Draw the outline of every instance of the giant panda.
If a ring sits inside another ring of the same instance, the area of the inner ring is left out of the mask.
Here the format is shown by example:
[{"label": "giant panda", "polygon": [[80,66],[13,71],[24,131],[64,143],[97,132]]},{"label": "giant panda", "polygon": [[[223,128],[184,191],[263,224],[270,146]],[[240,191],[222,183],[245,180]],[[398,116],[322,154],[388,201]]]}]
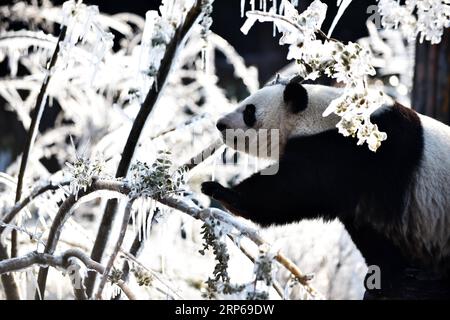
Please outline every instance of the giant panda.
[{"label": "giant panda", "polygon": [[[219,119],[216,126],[224,138],[228,129],[278,129],[280,150],[277,174],[265,175],[258,172],[229,189],[214,181],[203,182],[202,192],[218,201],[231,212],[265,226],[290,223],[306,219],[322,218],[326,221],[337,219],[341,221],[365,259],[367,265],[377,265],[381,273],[382,291],[386,296],[405,276],[405,270],[423,270],[445,288],[450,288],[448,280],[450,269],[450,127],[396,103],[383,106],[371,115],[371,121],[389,136],[375,153],[364,146],[357,145],[355,138],[345,137],[338,132],[336,125],[339,119],[336,115],[321,116],[332,100],[342,94],[342,89],[312,84],[303,84],[295,78],[290,81],[274,83],[267,85],[241,102],[234,111]],[[235,143],[229,143],[230,147],[235,147]]]}]

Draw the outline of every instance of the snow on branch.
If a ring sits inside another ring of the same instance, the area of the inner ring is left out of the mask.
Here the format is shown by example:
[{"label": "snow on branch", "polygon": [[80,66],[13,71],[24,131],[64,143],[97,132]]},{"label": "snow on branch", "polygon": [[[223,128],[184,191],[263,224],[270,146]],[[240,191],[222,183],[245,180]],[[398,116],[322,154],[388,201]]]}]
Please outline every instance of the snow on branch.
[{"label": "snow on branch", "polygon": [[[223,211],[214,208],[202,209],[191,202],[179,196],[173,196],[170,191],[165,194],[158,193],[153,190],[166,190],[158,180],[159,175],[155,175],[147,169],[136,172],[144,177],[138,179],[134,178],[128,181],[114,180],[105,180],[93,177],[89,186],[85,189],[79,188],[77,194],[72,194],[63,202],[52,224],[46,245],[44,253],[53,254],[55,250],[65,223],[70,217],[74,205],[84,197],[100,191],[109,191],[121,194],[132,199],[139,197],[152,196],[157,201],[164,205],[185,213],[196,219],[203,220],[211,232],[209,238],[217,249],[222,247],[221,252],[226,256],[226,248],[221,238],[228,235],[235,237],[247,237],[259,247],[264,246],[269,246],[265,240],[259,235],[259,231],[252,226]],[[304,287],[310,298],[318,298],[321,296],[308,283],[310,277],[304,274],[286,257],[280,252],[275,252],[272,257],[293,274]],[[245,286],[230,286],[229,279],[224,274],[224,283],[216,281],[215,288],[224,293],[247,292],[250,298],[256,294],[261,297],[261,292],[255,291],[248,292],[253,287]],[[131,213],[131,202],[130,202],[123,221],[120,238],[116,245],[107,267],[107,273],[112,269],[115,257],[119,251]],[[40,293],[44,292],[48,269],[41,268],[38,279]],[[227,261],[225,258],[221,263],[222,272],[226,273]],[[97,293],[97,297],[101,296],[102,287],[106,281],[104,277],[103,283]],[[155,162],[156,166],[164,166],[166,162]],[[224,290],[223,284],[228,285],[229,290]],[[141,182],[146,180],[144,189]],[[132,186],[135,182],[139,186]]]}]

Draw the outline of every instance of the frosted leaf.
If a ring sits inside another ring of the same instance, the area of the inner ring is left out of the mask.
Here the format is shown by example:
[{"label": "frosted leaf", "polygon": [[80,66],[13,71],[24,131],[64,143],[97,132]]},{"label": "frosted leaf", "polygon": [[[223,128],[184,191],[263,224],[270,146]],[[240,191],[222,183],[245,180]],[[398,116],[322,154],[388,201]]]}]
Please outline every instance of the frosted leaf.
[{"label": "frosted leaf", "polygon": [[177,194],[181,192],[185,182],[185,172],[184,168],[180,168],[171,173],[172,162],[168,157],[168,153],[160,151],[156,160],[151,165],[144,162],[136,161],[130,168],[130,173],[126,180],[131,190],[129,197],[131,198],[148,197],[161,197],[170,194],[170,195]]},{"label": "frosted leaf", "polygon": [[334,78],[339,82],[343,82],[345,84],[356,85],[367,75],[375,75],[375,70],[371,63],[371,55],[369,51],[363,48],[358,44],[350,42],[344,46],[342,44],[333,56],[335,62],[332,68],[328,68],[326,71],[328,75]]},{"label": "frosted leaf", "polygon": [[85,191],[92,183],[93,179],[98,177],[105,176],[105,162],[103,158],[99,157],[92,159],[85,158],[81,156],[77,156],[75,161],[72,163],[67,162],[66,165],[68,169],[67,171],[70,181],[69,190],[70,194],[77,195],[79,191],[83,190]]},{"label": "frosted leaf", "polygon": [[373,90],[367,91],[349,87],[343,95],[332,101],[322,116],[327,116],[333,113],[341,117],[341,119],[336,126],[341,134],[345,136],[358,137],[358,146],[366,143],[371,151],[376,151],[383,141],[387,139],[386,133],[379,131],[377,125],[370,123],[370,115],[386,102],[386,98],[381,92]]}]

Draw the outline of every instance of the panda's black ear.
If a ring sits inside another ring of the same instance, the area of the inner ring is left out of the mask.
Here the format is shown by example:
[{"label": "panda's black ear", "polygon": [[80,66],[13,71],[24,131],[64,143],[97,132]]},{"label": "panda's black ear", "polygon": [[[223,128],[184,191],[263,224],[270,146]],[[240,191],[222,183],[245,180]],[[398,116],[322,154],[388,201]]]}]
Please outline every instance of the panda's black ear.
[{"label": "panda's black ear", "polygon": [[291,112],[296,113],[303,111],[307,107],[308,103],[308,95],[306,90],[299,82],[295,81],[290,81],[286,86],[283,95],[284,101],[290,109]]}]

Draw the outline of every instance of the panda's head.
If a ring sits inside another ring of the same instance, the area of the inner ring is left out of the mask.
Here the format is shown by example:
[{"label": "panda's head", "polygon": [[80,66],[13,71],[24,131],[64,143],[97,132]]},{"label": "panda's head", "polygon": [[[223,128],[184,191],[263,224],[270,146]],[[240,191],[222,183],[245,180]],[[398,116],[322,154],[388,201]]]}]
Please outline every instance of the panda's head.
[{"label": "panda's head", "polygon": [[335,116],[322,117],[323,113],[331,101],[341,94],[340,89],[318,85],[305,85],[294,79],[288,82],[271,84],[264,87],[242,101],[233,112],[227,114],[218,120],[216,126],[221,133],[226,144],[238,150],[258,156],[262,153],[255,154],[248,146],[254,144],[261,146],[261,142],[257,139],[261,136],[249,135],[246,141],[245,148],[236,143],[236,138],[230,140],[230,134],[233,135],[237,128],[245,132],[253,130],[260,133],[263,128],[268,135],[267,146],[270,151],[271,135],[272,129],[277,129],[279,150],[282,155],[287,140],[292,137],[312,135],[335,128],[339,118]]}]

